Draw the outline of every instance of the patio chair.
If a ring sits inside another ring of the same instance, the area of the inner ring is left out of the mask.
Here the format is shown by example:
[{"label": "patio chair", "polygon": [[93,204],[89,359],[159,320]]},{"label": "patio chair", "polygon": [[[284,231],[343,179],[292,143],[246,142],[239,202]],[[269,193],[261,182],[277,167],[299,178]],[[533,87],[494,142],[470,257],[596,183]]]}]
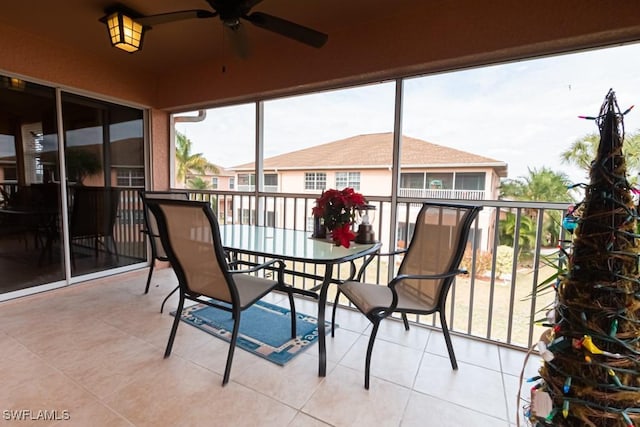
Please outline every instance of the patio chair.
[{"label": "patio chair", "polygon": [[[416,219],[415,229],[408,248],[388,254],[379,254],[375,256],[405,254],[397,274],[386,286],[355,281],[347,281],[338,288],[373,324],[366,355],[365,370],[365,388],[369,389],[370,364],[373,346],[380,322],[393,313],[400,313],[404,322],[405,329],[409,329],[407,314],[426,315],[438,312],[451,364],[455,371],[458,367],[444,313],[446,298],[456,276],[465,273],[459,266],[466,248],[471,225],[483,207],[433,203],[424,203]],[[358,280],[362,279],[364,268],[360,269]]]},{"label": "patio chair", "polygon": [[[152,276],[156,261],[168,262],[169,259],[160,239],[156,218],[149,210],[146,203],[147,199],[166,199],[189,200],[188,192],[156,191],[148,191],[140,190],[139,195],[143,205],[143,213],[145,228],[140,231],[147,235],[151,249],[151,261],[144,294],[147,294],[149,290]],[[175,292],[174,289],[167,298]]]},{"label": "patio chair", "polygon": [[[113,187],[100,187],[78,186],[73,188],[72,208],[70,218],[69,232],[72,243],[80,241],[83,246],[86,241],[92,240],[96,259],[98,255],[98,246],[102,245],[107,253],[113,253],[118,261],[119,256],[114,236],[114,230],[120,199],[120,189]],[[75,265],[75,251],[71,251],[73,265]]]},{"label": "patio chair", "polygon": [[[217,220],[208,202],[158,199],[147,199],[147,205],[157,219],[160,237],[179,282],[179,301],[165,353],[165,358],[170,356],[185,300],[190,300],[231,312],[234,322],[222,385],[228,384],[234,351],[237,341],[242,312],[273,290],[278,290],[287,292],[291,311],[291,337],[296,338],[296,314],[292,288],[284,283],[283,279],[285,264],[278,260],[273,260],[257,265],[241,269],[229,261],[222,244]],[[275,281],[266,277],[275,271],[277,276]]]}]

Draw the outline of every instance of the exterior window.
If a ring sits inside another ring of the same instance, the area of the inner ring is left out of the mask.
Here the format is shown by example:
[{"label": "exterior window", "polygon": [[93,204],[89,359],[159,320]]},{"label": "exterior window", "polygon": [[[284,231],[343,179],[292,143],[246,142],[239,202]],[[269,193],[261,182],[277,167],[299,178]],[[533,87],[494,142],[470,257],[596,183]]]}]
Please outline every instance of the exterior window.
[{"label": "exterior window", "polygon": [[117,186],[124,187],[139,187],[144,188],[144,169],[136,168],[119,168],[116,170],[117,178]]},{"label": "exterior window", "polygon": [[277,186],[278,184],[278,175],[276,174],[265,174],[264,177],[264,185],[267,186]]},{"label": "exterior window", "polygon": [[453,173],[426,173],[427,189],[453,189]]},{"label": "exterior window", "polygon": [[271,191],[273,192],[278,190],[278,175],[276,174],[264,174],[264,191]]},{"label": "exterior window", "polygon": [[13,166],[9,166],[7,167],[3,167],[4,174],[3,181],[10,182],[17,182],[17,168]]},{"label": "exterior window", "polygon": [[238,174],[237,181],[238,187],[238,191],[253,191],[255,188],[255,174],[250,174],[244,173],[246,174]]},{"label": "exterior window", "polygon": [[306,172],[305,175],[305,190],[324,190],[326,187],[326,173],[316,172]]},{"label": "exterior window", "polygon": [[255,185],[255,174],[238,174],[238,185],[241,186],[250,186]]},{"label": "exterior window", "polygon": [[343,189],[347,187],[351,187],[355,190],[360,190],[360,172],[336,172],[336,189]]},{"label": "exterior window", "polygon": [[230,190],[234,190],[235,188],[235,177],[230,177],[229,180],[229,188]]},{"label": "exterior window", "polygon": [[406,188],[421,189],[425,188],[424,173],[401,173],[400,182],[400,188]]},{"label": "exterior window", "polygon": [[[256,175],[252,173],[248,174],[238,174],[238,191],[251,191],[255,190]],[[266,190],[270,190],[274,191],[274,188],[277,189],[278,181],[278,174],[264,174],[264,186]],[[235,183],[230,180],[230,189],[233,189]]]},{"label": "exterior window", "polygon": [[218,177],[212,177],[211,181],[212,189],[218,189]]},{"label": "exterior window", "polygon": [[455,189],[466,190],[485,190],[485,173],[456,173],[455,180]]},{"label": "exterior window", "polygon": [[0,182],[17,182],[17,170],[15,137],[10,135],[4,134],[0,131]]}]

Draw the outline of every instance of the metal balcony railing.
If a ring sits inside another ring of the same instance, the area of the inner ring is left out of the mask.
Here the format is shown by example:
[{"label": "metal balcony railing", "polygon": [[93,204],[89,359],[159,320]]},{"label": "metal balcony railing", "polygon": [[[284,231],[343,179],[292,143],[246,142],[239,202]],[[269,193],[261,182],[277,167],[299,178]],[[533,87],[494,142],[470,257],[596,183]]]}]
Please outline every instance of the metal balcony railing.
[{"label": "metal balcony railing", "polygon": [[[537,341],[544,328],[535,322],[545,318],[545,314],[554,301],[555,295],[552,290],[540,291],[538,285],[558,271],[564,261],[559,257],[558,244],[571,237],[560,227],[568,205],[563,203],[516,202],[458,198],[457,203],[482,205],[483,209],[474,224],[463,264],[470,274],[457,277],[447,302],[447,316],[452,332],[513,347],[527,348]],[[317,195],[304,194],[262,193],[230,191],[190,191],[191,199],[209,201],[217,215],[220,223],[235,224],[254,224],[302,230],[312,233],[313,223],[311,212]],[[373,224],[376,235],[383,245],[382,252],[389,252],[410,242],[414,219],[423,201],[452,202],[449,198],[431,199],[401,196],[393,206],[390,197],[366,197],[376,208]],[[143,226],[142,207],[135,188],[122,188],[114,234],[120,257],[143,261],[147,258],[147,246],[140,230]],[[367,266],[367,281],[385,285],[396,271],[401,259],[397,258],[391,261],[381,260]],[[291,275],[287,280],[295,286],[306,290],[317,285],[312,279]],[[321,267],[300,264],[287,266],[296,271],[322,275]],[[438,327],[438,320],[433,316],[419,316],[409,320],[430,327]],[[349,268],[345,266],[336,273],[346,279]],[[345,299],[339,303],[348,304]]]},{"label": "metal balcony railing", "polygon": [[[447,317],[451,330],[457,333],[511,347],[527,348],[537,341],[544,329],[535,322],[543,317],[556,298],[553,291],[540,291],[537,286],[562,267],[563,259],[559,257],[558,244],[569,237],[560,225],[568,205],[564,203],[542,203],[468,199],[455,199],[460,204],[478,204],[484,207],[474,225],[463,264],[470,274],[458,277],[447,301]],[[311,213],[317,195],[299,194],[262,193],[256,198],[255,193],[192,191],[190,198],[209,201],[216,212],[220,223],[253,224],[312,231],[313,223]],[[421,203],[427,199],[400,196],[395,209],[396,224],[391,225],[392,207],[390,197],[367,197],[368,201],[377,207],[373,224],[378,238],[383,244],[382,252],[404,246],[411,237],[412,225]],[[367,281],[385,284],[394,274],[401,260],[397,257],[390,265],[382,260],[367,266]],[[319,284],[310,279],[292,276],[288,278],[294,286],[309,289]],[[439,327],[436,315],[413,317],[412,321],[430,327]],[[301,272],[322,273],[317,266],[294,265],[289,267]],[[336,274],[346,278],[349,269],[345,267]],[[428,201],[452,202],[441,198]],[[349,304],[346,300],[339,303]]]}]

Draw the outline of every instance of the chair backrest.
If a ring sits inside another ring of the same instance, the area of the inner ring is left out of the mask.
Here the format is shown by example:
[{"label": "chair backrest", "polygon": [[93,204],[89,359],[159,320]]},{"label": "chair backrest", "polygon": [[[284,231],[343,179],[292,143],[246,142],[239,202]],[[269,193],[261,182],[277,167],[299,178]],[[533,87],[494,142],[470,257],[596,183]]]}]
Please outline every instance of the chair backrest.
[{"label": "chair backrest", "polygon": [[[405,274],[443,274],[458,269],[466,248],[471,226],[482,207],[435,203],[424,203],[417,217],[414,232],[406,253],[398,271],[398,275]],[[417,304],[426,310],[430,310],[437,306],[443,307],[449,289],[455,277],[439,279],[404,280],[397,285],[396,289],[408,296]]]},{"label": "chair backrest", "polygon": [[159,236],[159,231],[155,215],[148,209],[147,202],[148,199],[161,199],[184,200],[190,199],[187,191],[140,191],[139,195],[143,205],[143,214],[145,226],[151,247],[153,257],[161,260],[166,261],[168,258]]},{"label": "chair backrest", "polygon": [[120,189],[111,187],[107,188],[103,187],[88,187],[81,186],[73,188],[73,203],[70,220],[70,238],[89,237],[112,236],[120,200]]},{"label": "chair backrest", "polygon": [[56,183],[37,183],[30,186],[33,198],[32,207],[37,210],[47,212],[55,212],[60,210],[61,194],[60,185]]},{"label": "chair backrest", "polygon": [[169,260],[178,278],[182,291],[187,293],[206,296],[230,303],[239,302],[237,290],[228,269],[221,241],[219,227],[215,216],[208,202],[160,199],[147,199],[147,205],[156,218],[162,243],[167,252]]}]

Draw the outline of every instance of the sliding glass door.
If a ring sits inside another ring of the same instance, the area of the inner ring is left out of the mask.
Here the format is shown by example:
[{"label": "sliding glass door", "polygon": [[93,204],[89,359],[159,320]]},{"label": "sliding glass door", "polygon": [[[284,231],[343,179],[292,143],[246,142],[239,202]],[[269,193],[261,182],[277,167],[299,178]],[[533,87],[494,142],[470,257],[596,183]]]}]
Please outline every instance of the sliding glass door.
[{"label": "sliding glass door", "polygon": [[56,193],[56,184],[51,182],[57,174],[58,139],[54,89],[15,78],[0,76],[0,274],[3,278],[0,282],[0,293],[6,293],[47,283],[64,280],[63,252],[59,242],[61,231],[60,215],[61,209],[60,199]]},{"label": "sliding glass door", "polygon": [[141,220],[137,191],[144,188],[143,111],[70,94],[62,93],[62,111],[65,146],[64,151],[66,171],[69,214],[69,231],[71,270],[73,276],[129,265],[145,259],[144,241],[140,232]]},{"label": "sliding glass door", "polygon": [[[139,263],[146,261],[146,246],[140,230],[143,222],[137,191],[145,187],[144,136],[144,119],[142,110],[60,91],[61,110],[56,109],[56,89],[15,78],[0,76],[0,276],[0,299],[25,294],[40,286],[50,287],[63,285],[74,277]],[[60,148],[59,134],[64,136],[64,145]]]}]

